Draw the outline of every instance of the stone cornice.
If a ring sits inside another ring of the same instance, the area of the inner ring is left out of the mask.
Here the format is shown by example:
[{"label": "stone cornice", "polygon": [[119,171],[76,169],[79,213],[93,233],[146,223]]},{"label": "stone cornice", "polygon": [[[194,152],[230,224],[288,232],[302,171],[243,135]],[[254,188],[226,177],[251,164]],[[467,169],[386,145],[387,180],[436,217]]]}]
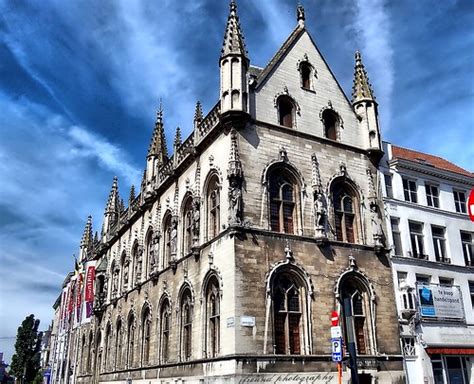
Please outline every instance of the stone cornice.
[{"label": "stone cornice", "polygon": [[449,211],[438,208],[430,207],[417,203],[409,202],[404,200],[394,199],[396,198],[383,197],[384,203],[391,205],[397,206],[401,206],[410,208],[417,209],[432,213],[438,215],[442,214],[443,215],[454,217],[460,219],[466,220],[468,223],[470,220],[467,214]]},{"label": "stone cornice", "polygon": [[466,266],[458,265],[451,264],[428,260],[420,259],[411,257],[397,256],[391,256],[392,263],[395,265],[400,264],[411,265],[446,271],[461,272],[459,273],[474,274],[474,267],[470,266]]}]

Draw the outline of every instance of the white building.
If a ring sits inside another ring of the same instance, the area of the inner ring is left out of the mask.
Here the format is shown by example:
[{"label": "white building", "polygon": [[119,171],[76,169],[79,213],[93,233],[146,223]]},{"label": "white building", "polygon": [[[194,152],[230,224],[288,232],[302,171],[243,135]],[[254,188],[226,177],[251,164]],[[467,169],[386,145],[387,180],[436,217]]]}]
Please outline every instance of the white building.
[{"label": "white building", "polygon": [[441,158],[384,143],[385,154],[380,167],[385,183],[384,199],[388,227],[392,229],[388,234],[389,242],[392,246],[392,261],[399,320],[401,328],[401,340],[404,353],[407,375],[410,384],[427,383],[443,384],[454,383],[474,383],[474,258],[473,249],[474,227],[467,214],[467,199],[474,184],[474,174],[463,169]]}]

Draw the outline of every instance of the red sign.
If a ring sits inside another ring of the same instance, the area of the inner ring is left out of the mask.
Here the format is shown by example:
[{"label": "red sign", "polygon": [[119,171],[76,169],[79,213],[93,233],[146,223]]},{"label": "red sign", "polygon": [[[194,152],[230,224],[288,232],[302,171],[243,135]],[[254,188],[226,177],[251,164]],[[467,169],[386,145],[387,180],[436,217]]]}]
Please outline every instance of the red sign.
[{"label": "red sign", "polygon": [[473,188],[470,193],[470,195],[468,201],[468,206],[467,208],[470,219],[474,222],[474,188]]},{"label": "red sign", "polygon": [[337,311],[332,311],[331,316],[331,325],[333,326],[337,326],[339,323],[339,315]]},{"label": "red sign", "polygon": [[94,294],[93,289],[94,285],[95,273],[95,267],[93,266],[89,266],[87,270],[86,284],[85,299],[86,302],[92,302],[94,299]]}]

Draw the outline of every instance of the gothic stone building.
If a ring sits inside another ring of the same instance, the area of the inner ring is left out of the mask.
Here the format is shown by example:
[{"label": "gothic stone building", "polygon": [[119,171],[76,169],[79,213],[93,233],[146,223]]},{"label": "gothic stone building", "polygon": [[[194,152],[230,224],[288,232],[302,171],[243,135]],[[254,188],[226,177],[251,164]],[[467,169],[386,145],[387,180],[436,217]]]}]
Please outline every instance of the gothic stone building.
[{"label": "gothic stone building", "polygon": [[[147,165],[139,193],[131,192],[127,209],[121,201],[116,178],[107,202],[101,238],[93,240],[89,221],[81,247],[82,260],[96,261],[94,316],[91,321],[74,329],[69,342],[68,368],[55,382],[100,383],[234,383],[247,382],[336,383],[337,367],[331,360],[330,313],[334,310],[341,312],[344,338],[355,337],[361,383],[398,383],[403,381],[402,359],[390,264],[385,246],[377,167],[382,154],[376,102],[360,56],[357,52],[352,100],[348,100],[305,27],[304,9],[298,6],[296,27],[265,68],[251,66],[242,35],[235,2],[231,1],[220,61],[220,99],[204,118],[199,102],[196,107],[193,132],[184,142],[177,131],[172,156],[168,156],[164,137],[163,114],[160,108],[147,157]],[[348,299],[352,313],[344,313],[341,300]],[[343,368],[344,383],[351,379],[346,362]]]}]

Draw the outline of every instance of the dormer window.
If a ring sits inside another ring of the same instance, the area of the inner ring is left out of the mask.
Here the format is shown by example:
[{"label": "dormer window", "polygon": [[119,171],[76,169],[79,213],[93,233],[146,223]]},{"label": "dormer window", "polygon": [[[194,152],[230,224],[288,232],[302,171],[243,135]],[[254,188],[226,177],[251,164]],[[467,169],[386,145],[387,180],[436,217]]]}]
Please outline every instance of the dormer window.
[{"label": "dormer window", "polygon": [[322,120],[324,125],[324,136],[329,139],[334,140],[338,140],[339,120],[339,116],[333,110],[327,109],[323,112],[322,116]]},{"label": "dormer window", "polygon": [[279,120],[279,124],[288,128],[293,128],[294,124],[294,114],[295,108],[293,103],[291,99],[285,96],[281,96],[278,100],[278,108]]},{"label": "dormer window", "polygon": [[307,62],[303,62],[300,64],[301,84],[302,88],[309,90],[311,89],[311,76],[312,70],[311,65]]}]

